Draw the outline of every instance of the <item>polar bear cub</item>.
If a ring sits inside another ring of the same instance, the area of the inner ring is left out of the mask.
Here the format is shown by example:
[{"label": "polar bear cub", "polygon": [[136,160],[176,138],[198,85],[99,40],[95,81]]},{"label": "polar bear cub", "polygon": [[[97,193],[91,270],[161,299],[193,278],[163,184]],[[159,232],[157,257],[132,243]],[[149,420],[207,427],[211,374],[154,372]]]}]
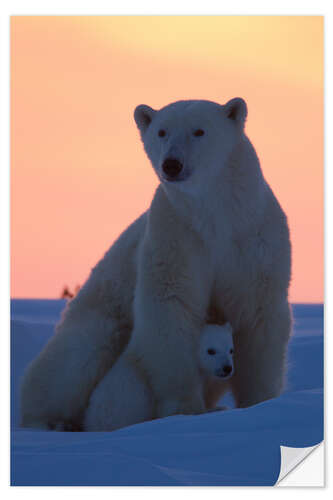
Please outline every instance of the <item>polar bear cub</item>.
[{"label": "polar bear cub", "polygon": [[[149,420],[154,418],[154,406],[153,395],[146,375],[139,370],[137,365],[127,356],[125,351],[112,368],[97,386],[92,394],[84,417],[83,431],[110,431]],[[227,322],[224,326],[214,325],[206,325],[201,333],[198,352],[198,362],[202,379],[203,389],[212,379],[217,377],[224,381],[230,378],[234,372],[233,355],[233,342],[231,325]]]}]

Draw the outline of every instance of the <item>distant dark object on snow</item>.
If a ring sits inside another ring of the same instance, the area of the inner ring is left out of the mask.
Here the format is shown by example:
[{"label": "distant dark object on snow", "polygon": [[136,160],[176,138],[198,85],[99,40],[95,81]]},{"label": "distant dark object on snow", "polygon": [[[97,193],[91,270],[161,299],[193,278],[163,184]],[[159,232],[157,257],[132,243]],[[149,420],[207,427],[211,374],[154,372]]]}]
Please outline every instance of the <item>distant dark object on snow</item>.
[{"label": "distant dark object on snow", "polygon": [[71,292],[68,286],[66,284],[64,287],[60,295],[60,298],[69,300],[71,299],[77,294],[80,289],[80,285],[79,284],[75,286],[74,292]]}]

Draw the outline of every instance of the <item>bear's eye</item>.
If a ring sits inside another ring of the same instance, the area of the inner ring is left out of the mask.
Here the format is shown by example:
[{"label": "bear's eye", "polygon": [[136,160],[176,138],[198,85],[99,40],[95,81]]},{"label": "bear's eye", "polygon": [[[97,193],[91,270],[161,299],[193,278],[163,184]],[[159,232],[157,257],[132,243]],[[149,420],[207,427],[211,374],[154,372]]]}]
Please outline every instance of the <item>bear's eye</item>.
[{"label": "bear's eye", "polygon": [[231,353],[229,354],[233,354],[234,353],[234,349],[231,348],[229,352]]},{"label": "bear's eye", "polygon": [[213,349],[211,348],[207,350],[207,353],[210,355],[215,355],[216,353],[217,352]]},{"label": "bear's eye", "polygon": [[160,129],[158,132],[158,136],[160,137],[164,137],[166,135],[166,131],[164,129]]},{"label": "bear's eye", "polygon": [[203,131],[205,130],[199,129],[198,129],[194,131],[193,134],[194,136],[198,137],[203,136],[205,132]]}]

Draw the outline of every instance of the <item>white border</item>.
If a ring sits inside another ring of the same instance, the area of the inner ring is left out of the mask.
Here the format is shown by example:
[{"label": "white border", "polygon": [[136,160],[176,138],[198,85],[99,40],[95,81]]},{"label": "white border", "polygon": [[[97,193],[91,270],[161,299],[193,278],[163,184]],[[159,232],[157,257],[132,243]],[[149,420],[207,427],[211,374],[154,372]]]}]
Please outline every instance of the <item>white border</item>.
[{"label": "white border", "polygon": [[[331,111],[329,90],[332,86],[331,71],[329,61],[332,57],[331,49],[333,28],[331,20],[331,1],[284,0],[267,2],[252,0],[235,1],[226,3],[209,0],[202,2],[169,0],[164,2],[141,0],[122,0],[118,2],[95,0],[91,2],[67,0],[51,1],[17,1],[3,2],[0,8],[1,18],[0,30],[1,42],[1,102],[0,106],[1,131],[0,210],[2,243],[0,247],[1,255],[0,282],[1,304],[0,316],[1,326],[1,358],[2,374],[1,381],[8,396],[1,399],[8,402],[9,372],[9,338],[8,333],[9,311],[8,307],[9,287],[9,169],[9,15],[127,15],[131,14],[150,15],[319,15],[325,15],[325,52],[326,108],[325,127],[327,140],[325,147],[325,189],[326,195],[325,256],[333,255],[332,234],[328,232],[328,220],[332,212],[333,198],[331,166],[329,153],[331,149],[329,142],[331,127],[328,128]],[[9,418],[2,405],[1,432],[1,489],[4,497],[22,495],[33,498],[42,497],[84,497],[94,495],[120,497],[131,494],[146,499],[157,495],[162,499],[171,496],[182,497],[188,494],[195,496],[205,494],[201,488],[157,488],[113,488],[76,488],[28,488],[9,488],[9,438],[8,434]],[[241,488],[237,487],[220,489],[209,487],[209,495],[220,497],[224,494],[238,494],[241,490],[250,498],[265,497],[282,489],[252,488]],[[326,327],[330,324],[329,303],[329,286],[332,276],[332,266],[326,257],[326,281],[325,286],[326,308],[325,317]],[[289,490],[283,488],[284,496],[301,494],[303,498],[313,494],[327,494],[329,488],[315,492],[311,489],[300,488]],[[329,343],[327,335],[325,341],[325,359],[328,359],[327,347]],[[330,468],[326,455],[326,472]],[[326,409],[326,422],[329,422],[329,413]],[[326,427],[326,439],[329,432]],[[326,364],[327,373],[330,365]]]}]

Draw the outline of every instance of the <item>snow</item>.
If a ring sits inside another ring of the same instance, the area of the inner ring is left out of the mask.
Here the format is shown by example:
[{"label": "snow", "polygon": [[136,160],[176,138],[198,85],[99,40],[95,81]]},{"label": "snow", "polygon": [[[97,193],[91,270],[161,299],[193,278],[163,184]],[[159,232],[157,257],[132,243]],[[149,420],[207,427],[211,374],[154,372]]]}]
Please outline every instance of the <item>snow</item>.
[{"label": "snow", "polygon": [[[69,486],[104,486],[109,485],[120,486],[143,485],[150,486],[179,485],[197,486],[230,485],[245,486],[273,485],[279,476],[280,466],[280,445],[292,447],[310,447],[323,440],[323,305],[293,305],[295,319],[294,333],[289,346],[288,383],[284,394],[277,398],[246,409],[238,409],[195,416],[178,415],[121,429],[111,433],[71,433],[19,429],[19,382],[26,366],[37,354],[52,335],[54,326],[65,304],[64,300],[11,300],[11,414],[12,430],[11,479],[12,485]],[[232,398],[227,396],[224,401],[232,404]]]}]

